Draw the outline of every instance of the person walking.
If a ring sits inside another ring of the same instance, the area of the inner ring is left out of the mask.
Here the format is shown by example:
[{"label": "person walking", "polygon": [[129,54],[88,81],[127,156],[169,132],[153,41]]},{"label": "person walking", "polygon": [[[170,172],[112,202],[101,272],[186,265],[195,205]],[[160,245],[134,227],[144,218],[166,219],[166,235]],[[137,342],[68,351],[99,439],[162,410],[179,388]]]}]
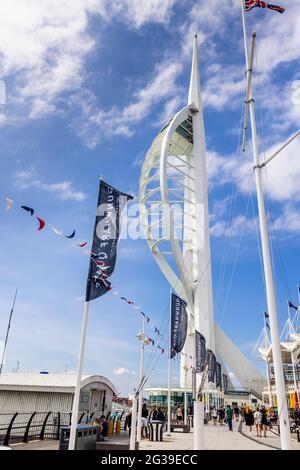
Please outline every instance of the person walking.
[{"label": "person walking", "polygon": [[246,426],[249,428],[249,434],[251,437],[252,428],[254,424],[254,416],[252,411],[250,407],[248,405],[245,409],[244,417]]},{"label": "person walking", "polygon": [[216,426],[217,424],[218,415],[218,411],[217,411],[216,407],[213,407],[212,413],[213,425]]},{"label": "person walking", "polygon": [[256,428],[257,436],[258,437],[263,437],[261,436],[262,428],[262,414],[258,406],[254,414],[254,419]]},{"label": "person walking", "polygon": [[233,415],[233,410],[230,405],[227,405],[226,414],[226,420],[228,425],[229,431],[233,431],[232,425]]},{"label": "person walking", "polygon": [[163,422],[165,421],[165,417],[160,407],[159,409],[158,407],[156,420],[159,421]]},{"label": "person walking", "polygon": [[157,415],[158,413],[157,408],[154,404],[152,412],[152,417],[151,415],[152,420],[155,420],[153,421],[157,420]]},{"label": "person walking", "polygon": [[239,415],[240,411],[237,405],[236,405],[234,409],[234,413],[235,421],[237,421],[238,423],[239,419]]},{"label": "person walking", "polygon": [[219,415],[219,422],[220,426],[223,426],[224,424],[225,415],[225,411],[223,406],[221,406],[218,413]]},{"label": "person walking", "polygon": [[261,423],[262,429],[264,433],[264,437],[267,437],[267,433],[266,435],[268,425],[268,421],[267,412],[265,408],[263,406],[260,411],[261,411],[262,417]]},{"label": "person walking", "polygon": [[141,435],[142,439],[144,437],[147,437],[147,431],[148,419],[149,411],[148,411],[146,403],[144,403],[142,407],[142,420],[141,424],[142,424]]},{"label": "person walking", "polygon": [[180,425],[183,419],[183,411],[180,405],[177,410],[177,421]]}]

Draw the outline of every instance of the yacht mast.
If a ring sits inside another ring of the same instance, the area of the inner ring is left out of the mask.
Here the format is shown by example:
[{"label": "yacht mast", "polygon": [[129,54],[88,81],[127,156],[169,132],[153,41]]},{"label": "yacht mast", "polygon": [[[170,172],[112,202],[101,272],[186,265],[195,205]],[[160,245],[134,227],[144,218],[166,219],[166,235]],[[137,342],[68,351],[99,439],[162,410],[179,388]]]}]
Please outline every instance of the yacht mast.
[{"label": "yacht mast", "polygon": [[257,195],[259,217],[262,249],[264,270],[266,286],[266,291],[268,310],[270,325],[270,332],[272,349],[276,390],[278,405],[278,413],[280,424],[280,432],[281,446],[282,450],[291,450],[291,441],[288,410],[280,343],[280,338],[275,290],[270,250],[267,219],[265,208],[263,187],[262,174],[263,167],[260,162],[256,125],[255,108],[252,92],[252,84],[254,53],[255,49],[256,33],[252,33],[252,43],[250,57],[248,51],[246,21],[244,4],[244,0],[241,0],[245,50],[246,66],[247,86],[246,107],[249,107],[252,133],[252,140],[255,178]]}]

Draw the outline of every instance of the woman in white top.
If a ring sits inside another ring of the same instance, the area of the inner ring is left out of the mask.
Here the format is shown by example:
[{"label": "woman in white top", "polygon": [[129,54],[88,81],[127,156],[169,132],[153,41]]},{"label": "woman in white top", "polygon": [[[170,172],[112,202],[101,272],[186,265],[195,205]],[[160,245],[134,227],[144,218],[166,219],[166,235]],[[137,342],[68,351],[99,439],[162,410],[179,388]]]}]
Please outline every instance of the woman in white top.
[{"label": "woman in white top", "polygon": [[257,436],[262,437],[261,432],[262,434],[262,414],[258,408],[257,409],[254,414],[254,419],[256,428]]},{"label": "woman in white top", "polygon": [[216,408],[214,406],[212,412],[213,425],[217,426],[215,425],[217,425],[218,413]]}]

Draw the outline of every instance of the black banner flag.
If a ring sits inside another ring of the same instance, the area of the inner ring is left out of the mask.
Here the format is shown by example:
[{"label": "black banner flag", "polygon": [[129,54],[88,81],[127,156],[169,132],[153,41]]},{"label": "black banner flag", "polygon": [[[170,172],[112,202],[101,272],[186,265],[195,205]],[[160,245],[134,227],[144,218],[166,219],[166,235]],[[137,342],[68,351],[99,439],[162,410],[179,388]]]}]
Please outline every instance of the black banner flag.
[{"label": "black banner flag", "polygon": [[214,383],[215,379],[216,371],[216,359],[215,355],[212,351],[208,349],[207,352],[208,370],[208,382]]},{"label": "black banner flag", "polygon": [[222,368],[220,363],[216,362],[216,387],[218,388],[222,388],[222,371],[221,373]]},{"label": "black banner flag", "polygon": [[181,352],[184,346],[186,338],[187,332],[187,327],[188,319],[186,309],[187,303],[176,295],[172,293],[171,300],[171,341],[170,339],[171,347],[171,358],[175,357],[177,353]]},{"label": "black banner flag", "polygon": [[206,352],[206,340],[204,336],[196,330],[195,332],[196,336],[196,373],[200,373],[204,371]]},{"label": "black banner flag", "polygon": [[117,253],[117,245],[120,233],[120,225],[121,213],[127,202],[133,198],[129,195],[121,192],[101,180],[100,185],[97,210],[94,231],[93,242],[88,275],[86,291],[86,302],[97,299],[103,295],[109,290],[111,285],[109,280],[114,271]]},{"label": "black banner flag", "polygon": [[228,388],[228,378],[226,374],[223,374],[223,388],[224,392],[227,392]]}]

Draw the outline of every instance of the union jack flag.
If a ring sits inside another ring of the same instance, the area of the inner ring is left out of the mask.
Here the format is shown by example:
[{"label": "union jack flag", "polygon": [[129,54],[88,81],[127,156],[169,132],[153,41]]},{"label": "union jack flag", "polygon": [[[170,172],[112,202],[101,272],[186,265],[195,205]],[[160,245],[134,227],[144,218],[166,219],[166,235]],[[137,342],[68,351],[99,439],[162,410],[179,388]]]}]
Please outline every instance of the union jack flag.
[{"label": "union jack flag", "polygon": [[285,10],[285,8],[275,5],[270,4],[265,1],[255,0],[245,0],[244,5],[245,3],[245,11],[249,11],[256,7],[261,8],[267,8],[271,10],[278,11],[276,12],[283,13]]}]

